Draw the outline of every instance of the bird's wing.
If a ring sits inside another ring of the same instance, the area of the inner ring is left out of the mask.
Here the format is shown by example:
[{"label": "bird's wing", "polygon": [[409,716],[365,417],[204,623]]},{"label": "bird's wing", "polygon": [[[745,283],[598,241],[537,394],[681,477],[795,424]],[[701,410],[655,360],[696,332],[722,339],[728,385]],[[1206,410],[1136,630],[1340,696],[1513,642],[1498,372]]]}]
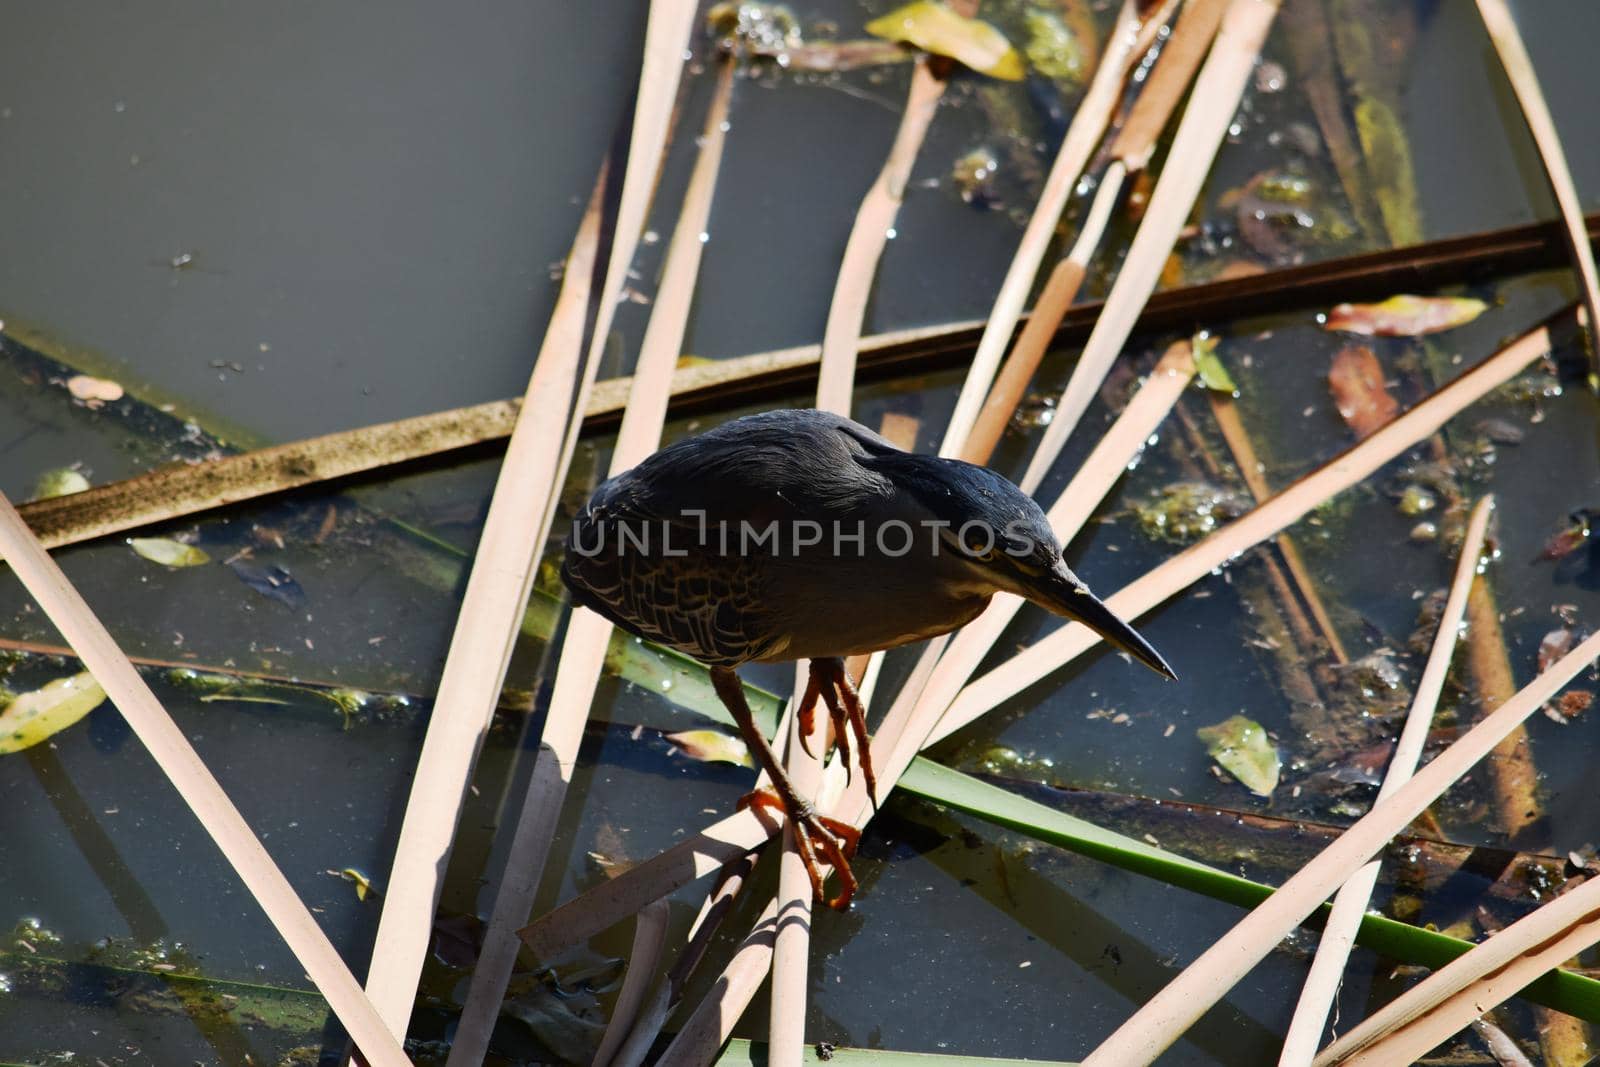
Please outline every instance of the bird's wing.
[{"label": "bird's wing", "polygon": [[694,555],[683,557],[621,553],[590,561],[569,557],[563,572],[576,600],[630,633],[677,650],[710,665],[734,665],[778,654],[784,637],[775,630],[758,568],[737,558],[715,568],[706,568]]},{"label": "bird's wing", "polygon": [[888,491],[883,476],[859,462],[880,451],[897,452],[893,445],[851,420],[812,411],[774,411],[730,423],[662,450],[605,487],[613,513],[698,524],[702,513],[708,523],[808,519],[823,522],[845,517]]}]

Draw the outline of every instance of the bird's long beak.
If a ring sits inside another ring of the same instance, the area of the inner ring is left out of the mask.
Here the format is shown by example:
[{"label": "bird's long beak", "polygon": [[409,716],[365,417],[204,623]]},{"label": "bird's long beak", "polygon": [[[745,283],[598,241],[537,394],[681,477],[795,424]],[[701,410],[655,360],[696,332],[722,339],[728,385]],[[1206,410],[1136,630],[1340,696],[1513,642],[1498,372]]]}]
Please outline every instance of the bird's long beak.
[{"label": "bird's long beak", "polygon": [[1142,636],[1105,606],[1065,564],[1058,561],[1055,569],[1034,580],[1024,595],[1031,601],[1053,613],[1084,624],[1115,647],[1129,654],[1154,671],[1171,680],[1176,680],[1176,674],[1159,653]]}]

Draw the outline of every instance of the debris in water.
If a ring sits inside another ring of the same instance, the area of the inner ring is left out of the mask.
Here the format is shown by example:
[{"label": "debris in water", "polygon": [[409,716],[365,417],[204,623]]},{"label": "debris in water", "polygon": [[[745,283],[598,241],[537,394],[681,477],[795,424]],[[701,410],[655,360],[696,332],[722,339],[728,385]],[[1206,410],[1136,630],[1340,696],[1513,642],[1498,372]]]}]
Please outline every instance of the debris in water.
[{"label": "debris in water", "polygon": [[1083,80],[1085,65],[1082,49],[1077,39],[1059,16],[1053,11],[1030,9],[1024,15],[1024,25],[1028,38],[1024,46],[1024,51],[1031,66],[1039,73],[1052,80],[1074,86]]},{"label": "debris in water", "polygon": [[1200,728],[1195,732],[1217,764],[1253,793],[1265,797],[1270,796],[1278,783],[1281,770],[1281,757],[1261,725],[1242,715],[1235,715],[1220,723]]},{"label": "debris in water", "polygon": [[1589,542],[1592,535],[1593,513],[1588,509],[1579,509],[1569,516],[1568,525],[1548,539],[1537,556],[1536,561],[1552,562],[1560,560],[1572,554]]},{"label": "debris in water", "polygon": [[1193,355],[1198,379],[1205,388],[1237,398],[1239,390],[1217,355],[1218,339],[1209,333],[1195,334],[1192,340]]},{"label": "debris in water", "polygon": [[40,475],[35,485],[32,500],[42,500],[74,494],[90,488],[90,481],[78,470],[70,466],[47,471]]},{"label": "debris in water", "polygon": [[935,0],[918,0],[868,23],[864,29],[873,36],[912,45],[927,52],[956,60],[974,71],[1002,80],[1019,81],[1024,77],[1025,68],[1021,57],[998,29],[986,22],[961,16]]},{"label": "debris in water", "polygon": [[105,403],[115,402],[124,396],[124,389],[120,384],[114,381],[83,375],[76,375],[67,380],[66,386],[73,397],[92,409],[97,409]]},{"label": "debris in water", "polygon": [[757,54],[774,56],[784,66],[783,55],[787,50],[802,45],[802,38],[798,21],[786,5],[752,2],[725,2],[712,5],[706,16],[706,33],[719,40],[724,48],[732,49],[742,45]]},{"label": "debris in water", "polygon": [[687,756],[700,762],[723,762],[746,767],[754,766],[747,747],[741,738],[712,729],[696,729],[664,735],[666,739]]},{"label": "debris in water", "polygon": [[1341,416],[1360,438],[1366,437],[1393,419],[1399,412],[1399,404],[1388,391],[1382,368],[1372,350],[1364,345],[1350,345],[1340,350],[1333,359],[1328,378],[1330,390]]},{"label": "debris in water", "polygon": [[305,592],[289,571],[278,565],[263,566],[241,557],[227,561],[227,565],[239,579],[260,594],[283,603],[292,608],[297,608],[305,602]]},{"label": "debris in water", "polygon": [[1537,654],[1538,671],[1542,673],[1551,665],[1569,652],[1574,644],[1575,636],[1571,628],[1563,627],[1547,633],[1541,640]]},{"label": "debris in water", "polygon": [[1414,518],[1433,510],[1439,504],[1436,496],[1428,490],[1419,485],[1409,485],[1403,491],[1397,503],[1397,508],[1403,516]]},{"label": "debris in water", "polygon": [[951,178],[964,202],[979,207],[989,207],[993,202],[993,179],[1000,165],[993,152],[982,146],[967,153],[957,160],[952,169]]},{"label": "debris in water", "polygon": [[200,548],[168,538],[128,538],[127,543],[139,556],[152,562],[175,568],[198,566],[210,562],[211,557]]},{"label": "debris in water", "polygon": [[73,725],[90,713],[106,699],[105,692],[87,671],[78,674],[54,680],[38,689],[15,696],[0,712],[0,754],[17,752],[28,748]]},{"label": "debris in water", "polygon": [[1182,543],[1191,542],[1209,534],[1222,524],[1245,513],[1252,506],[1249,498],[1243,494],[1201,481],[1185,481],[1168,485],[1144,503],[1135,505],[1134,514],[1141,529],[1151,539]]},{"label": "debris in water", "polygon": [[1254,80],[1256,91],[1263,94],[1281,92],[1286,86],[1288,78],[1285,68],[1279,63],[1269,60],[1261,60],[1256,68]]},{"label": "debris in water", "polygon": [[1397,295],[1377,304],[1339,304],[1329,312],[1323,325],[1326,330],[1355,333],[1367,336],[1422,336],[1449,330],[1473,321],[1488,307],[1484,301],[1473,298],[1443,297],[1424,297],[1412,295]]}]

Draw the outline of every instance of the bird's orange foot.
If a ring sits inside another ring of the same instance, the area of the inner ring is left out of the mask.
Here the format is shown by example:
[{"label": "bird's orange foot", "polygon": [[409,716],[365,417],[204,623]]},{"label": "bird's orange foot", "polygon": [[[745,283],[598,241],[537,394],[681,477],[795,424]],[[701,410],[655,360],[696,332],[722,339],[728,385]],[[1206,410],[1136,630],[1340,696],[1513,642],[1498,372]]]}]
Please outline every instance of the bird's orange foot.
[{"label": "bird's orange foot", "polygon": [[[739,808],[754,807],[780,811],[794,827],[796,846],[812,885],[815,900],[837,910],[846,910],[858,886],[848,863],[859,843],[860,831],[849,823],[817,813],[811,805],[802,801],[786,802],[774,789],[766,788],[747,794],[740,799]],[[839,895],[828,897],[824,884],[826,876],[823,860],[838,874],[840,883]]]}]

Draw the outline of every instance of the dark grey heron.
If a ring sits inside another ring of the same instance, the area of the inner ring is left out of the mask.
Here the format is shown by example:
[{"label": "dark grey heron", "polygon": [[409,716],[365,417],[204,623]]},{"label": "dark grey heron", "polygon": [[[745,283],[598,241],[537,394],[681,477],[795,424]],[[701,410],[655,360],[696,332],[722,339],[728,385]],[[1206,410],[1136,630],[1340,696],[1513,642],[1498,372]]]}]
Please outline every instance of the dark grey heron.
[{"label": "dark grey heron", "polygon": [[[774,411],[742,418],[670,446],[601,485],[575,518],[561,574],[576,601],[633,634],[682,652],[708,665],[715,688],[772,784],[773,794],[752,794],[749,800],[779,805],[792,822],[817,898],[842,909],[856,886],[847,863],[858,835],[852,826],[821,816],[797,793],[752,714],[735,670],[744,663],[810,660],[809,682],[799,710],[805,737],[819,696],[830,712],[834,736],[848,767],[851,736],[870,796],[876,797],[865,717],[843,658],[895,647],[952,631],[979,615],[996,592],[1010,592],[1085,626],[1169,679],[1174,672],[1148,642],[1101,603],[1064,563],[1059,545],[1037,503],[1005,478],[980,465],[903,451],[855,421],[810,409]],[[841,876],[842,891],[831,899],[824,892],[818,850]]]}]

